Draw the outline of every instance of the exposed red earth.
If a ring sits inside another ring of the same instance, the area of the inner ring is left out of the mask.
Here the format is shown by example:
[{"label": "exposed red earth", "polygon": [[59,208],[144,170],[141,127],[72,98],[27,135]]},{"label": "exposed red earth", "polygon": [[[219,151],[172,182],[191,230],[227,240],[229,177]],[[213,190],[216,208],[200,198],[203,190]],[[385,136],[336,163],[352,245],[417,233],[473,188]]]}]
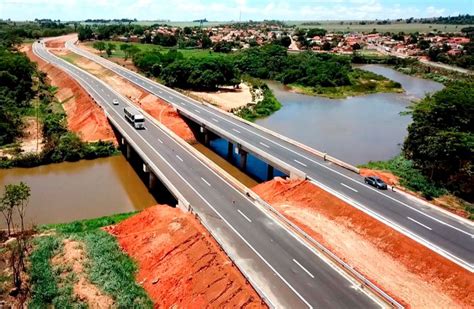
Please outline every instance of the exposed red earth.
[{"label": "exposed red earth", "polygon": [[158,205],[149,208],[117,225],[105,228],[108,232],[116,237],[122,249],[136,261],[139,269],[136,280],[143,286],[155,304],[155,308],[267,308],[255,291],[201,224],[190,214],[168,206]]},{"label": "exposed red earth", "polygon": [[252,189],[291,221],[371,280],[391,295],[409,307],[418,308],[452,308],[457,307],[474,308],[474,275],[461,267],[355,208],[307,181],[299,180],[286,180],[276,178],[271,181],[256,186]]},{"label": "exposed red earth", "polygon": [[100,140],[109,141],[115,141],[115,137],[105,115],[101,109],[80,85],[67,74],[52,65],[45,62],[33,53],[30,45],[24,45],[23,50],[31,60],[37,63],[40,70],[46,73],[52,86],[59,87],[55,97],[61,102],[65,102],[62,104],[67,116],[68,129],[78,134],[83,141],[96,141]]}]

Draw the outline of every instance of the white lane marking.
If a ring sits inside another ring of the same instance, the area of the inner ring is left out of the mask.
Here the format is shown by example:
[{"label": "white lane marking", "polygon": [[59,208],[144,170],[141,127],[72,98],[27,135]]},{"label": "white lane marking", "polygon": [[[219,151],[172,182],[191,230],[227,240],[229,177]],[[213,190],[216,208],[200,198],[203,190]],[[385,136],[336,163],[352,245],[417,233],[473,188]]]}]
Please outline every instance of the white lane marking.
[{"label": "white lane marking", "polygon": [[[351,178],[350,177],[330,168],[290,149],[268,138],[250,130],[238,124],[236,125],[241,128],[246,130],[252,134],[260,137],[266,140],[292,152],[301,157],[303,157],[314,163],[323,167],[346,178],[355,183],[360,183],[356,180]],[[389,198],[400,204],[420,213],[421,214],[432,219],[461,232],[469,235],[474,239],[474,234],[470,234],[451,225],[422,212],[421,211],[410,206],[375,189],[367,187],[377,193]],[[463,263],[471,266],[470,272],[473,266],[461,259],[438,247],[421,237],[415,235],[419,242],[430,245],[427,247],[436,248],[438,253],[445,253],[442,255],[453,258],[454,261],[458,260],[464,262],[459,264],[464,267]],[[147,80],[145,81],[149,83],[155,88],[158,88],[162,89],[167,93],[172,93],[173,89],[168,89],[165,87],[154,82]],[[173,91],[178,95],[182,97],[197,106],[204,109],[199,103],[193,103],[190,98],[186,97],[180,93]],[[227,119],[220,115],[216,114],[216,116],[231,124],[236,124],[232,121]],[[358,204],[363,208],[365,208],[368,213],[372,212],[375,216],[380,216],[379,214],[372,211],[364,206]],[[279,274],[275,271],[288,285],[295,293],[307,303]],[[384,221],[393,225],[397,226],[394,222],[384,218],[383,222]],[[115,66],[123,73],[123,69],[117,65]],[[414,235],[407,230],[404,230],[409,234]],[[88,58],[92,58],[91,57],[87,55]],[[158,85],[155,87],[154,84]],[[138,76],[141,78],[143,76]]]},{"label": "white lane marking", "polygon": [[167,96],[170,98],[168,99],[173,99],[173,97],[171,96]]},{"label": "white lane marking", "polygon": [[431,231],[433,229],[429,227],[424,224],[423,224],[416,220],[410,217],[407,217],[408,219],[427,229]]},{"label": "white lane marking", "polygon": [[162,92],[163,91],[159,91],[160,95]]},{"label": "white lane marking", "polygon": [[159,137],[158,140],[162,145],[163,143],[163,142]]},{"label": "white lane marking", "polygon": [[252,220],[245,215],[242,211],[238,209],[237,211],[249,222],[252,223]]},{"label": "white lane marking", "polygon": [[236,129],[233,128],[232,130],[237,133],[242,133]]},{"label": "white lane marking", "polygon": [[364,205],[329,187],[314,179],[310,178],[310,182],[335,196],[360,210],[365,212],[374,218],[380,221],[396,230],[401,233],[413,239],[419,243],[434,251],[448,259],[456,263],[467,270],[473,272],[474,265],[472,265],[466,261],[445,250],[434,244],[408,229],[392,221],[380,214],[368,208]]},{"label": "white lane marking", "polygon": [[183,102],[180,103],[184,106],[185,106],[187,105]]},{"label": "white lane marking", "polygon": [[262,142],[259,142],[259,144],[267,148],[270,148],[270,146]]},{"label": "white lane marking", "polygon": [[217,119],[213,118],[211,118],[214,122],[218,123],[219,121]]},{"label": "white lane marking", "polygon": [[207,180],[202,177],[201,176],[201,180],[207,184],[208,186],[212,186],[211,185]]},{"label": "white lane marking", "polygon": [[182,162],[183,162],[183,159],[178,155],[176,155],[177,158]]},{"label": "white lane marking", "polygon": [[200,114],[201,112],[199,110],[195,109],[195,113],[196,112]]},{"label": "white lane marking", "polygon": [[340,183],[341,185],[355,192],[357,192],[359,191],[343,183]]},{"label": "white lane marking", "polygon": [[295,159],[294,158],[294,162],[295,162],[305,167],[307,167],[307,165],[306,164],[299,161]]},{"label": "white lane marking", "polygon": [[315,278],[313,274],[312,274],[302,265],[295,259],[293,259],[294,264],[295,263],[302,269],[312,278],[314,279]]}]

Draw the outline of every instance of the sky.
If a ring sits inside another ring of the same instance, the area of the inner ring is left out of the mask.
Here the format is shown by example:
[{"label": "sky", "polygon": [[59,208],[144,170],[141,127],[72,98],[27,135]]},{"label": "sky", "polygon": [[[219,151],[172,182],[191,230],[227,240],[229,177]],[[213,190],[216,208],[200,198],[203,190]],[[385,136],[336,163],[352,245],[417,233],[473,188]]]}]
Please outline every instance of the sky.
[{"label": "sky", "polygon": [[210,21],[222,21],[239,20],[239,16],[242,21],[251,20],[276,19],[281,20],[352,20],[421,17],[450,16],[461,14],[474,14],[474,0],[336,0],[0,0],[0,18],[15,20],[33,20],[37,18],[59,19],[63,21],[101,18],[105,19],[124,18],[136,18],[140,20],[160,20],[183,21],[206,18]]}]

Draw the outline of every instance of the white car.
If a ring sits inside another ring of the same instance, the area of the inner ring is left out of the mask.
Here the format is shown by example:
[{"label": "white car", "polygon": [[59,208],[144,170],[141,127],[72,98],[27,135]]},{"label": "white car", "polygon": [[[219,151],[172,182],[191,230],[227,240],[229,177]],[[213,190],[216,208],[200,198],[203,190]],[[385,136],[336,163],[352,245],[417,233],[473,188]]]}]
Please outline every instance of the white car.
[{"label": "white car", "polygon": [[117,99],[113,99],[112,103],[114,104],[112,105],[119,105],[119,101]]}]

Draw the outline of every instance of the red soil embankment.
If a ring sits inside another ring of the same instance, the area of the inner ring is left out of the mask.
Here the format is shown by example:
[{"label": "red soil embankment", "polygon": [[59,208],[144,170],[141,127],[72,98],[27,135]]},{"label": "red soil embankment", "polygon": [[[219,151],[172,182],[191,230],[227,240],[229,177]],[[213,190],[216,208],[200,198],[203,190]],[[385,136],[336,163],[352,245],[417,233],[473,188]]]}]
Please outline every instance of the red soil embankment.
[{"label": "red soil embankment", "polygon": [[106,117],[101,109],[92,99],[82,87],[66,73],[50,64],[45,62],[34,54],[31,49],[31,45],[25,45],[23,49],[31,60],[37,63],[40,70],[46,73],[52,86],[59,87],[55,97],[61,102],[65,102],[62,104],[67,116],[68,129],[78,134],[83,141],[96,141],[100,140],[109,141],[115,141],[115,137]]},{"label": "red soil embankment", "polygon": [[256,186],[252,189],[290,220],[326,246],[337,255],[396,298],[414,308],[448,308],[459,307],[470,308],[474,307],[474,275],[468,271],[357,209],[307,181],[276,179]]},{"label": "red soil embankment", "polygon": [[181,308],[238,307],[267,308],[252,287],[246,281],[240,272],[234,267],[229,259],[214,240],[203,227],[191,214],[183,212],[179,209],[158,205],[147,209],[115,226],[109,227],[105,229],[117,238],[122,249],[136,261],[139,269],[136,280],[144,287],[155,304],[155,308],[168,308],[172,307]]},{"label": "red soil embankment", "polygon": [[[47,46],[52,48],[52,51],[59,56],[66,55],[74,55],[74,59],[75,64],[98,77],[108,84],[118,92],[132,101],[136,105],[144,110],[157,120],[186,141],[190,143],[196,142],[195,136],[187,124],[170,104],[159,98],[149,93],[132,83],[100,65],[81,56],[68,52],[65,48],[65,42],[74,36],[63,36],[48,42]],[[91,51],[91,49],[84,45],[80,45],[81,47]]]}]

